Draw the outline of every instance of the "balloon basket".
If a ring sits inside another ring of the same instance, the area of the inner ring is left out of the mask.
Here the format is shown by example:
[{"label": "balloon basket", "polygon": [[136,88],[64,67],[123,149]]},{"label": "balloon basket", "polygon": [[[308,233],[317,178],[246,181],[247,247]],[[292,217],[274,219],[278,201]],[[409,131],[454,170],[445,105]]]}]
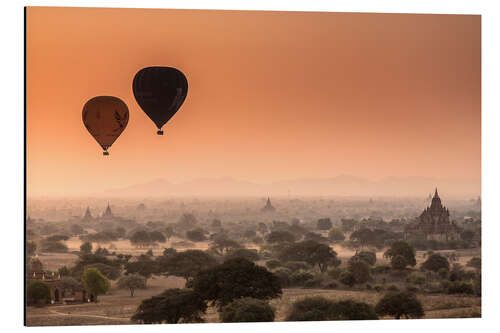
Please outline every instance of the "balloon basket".
[{"label": "balloon basket", "polygon": [[158,130],[157,133],[157,135],[162,135],[165,133],[161,130]]},{"label": "balloon basket", "polygon": [[109,154],[109,152],[105,151],[103,152],[103,156],[108,156]]}]

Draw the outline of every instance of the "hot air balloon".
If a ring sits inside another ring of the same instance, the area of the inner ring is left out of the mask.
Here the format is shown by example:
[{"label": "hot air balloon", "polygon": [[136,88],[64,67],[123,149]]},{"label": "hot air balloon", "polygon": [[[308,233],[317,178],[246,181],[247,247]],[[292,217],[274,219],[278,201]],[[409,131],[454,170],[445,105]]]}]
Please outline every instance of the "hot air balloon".
[{"label": "hot air balloon", "polygon": [[168,67],[148,67],[140,70],[135,76],[133,80],[133,91],[136,101],[149,118],[154,122],[158,129],[157,134],[163,135],[162,128],[168,120],[174,116],[183,103],[186,97],[188,88],[187,80],[183,73],[176,68]]},{"label": "hot air balloon", "polygon": [[125,103],[119,98],[111,96],[99,96],[91,99],[86,102],[83,108],[82,115],[83,122],[86,128],[103,149],[103,155],[109,155],[108,149],[120,135],[127,126],[129,118],[129,112]]}]

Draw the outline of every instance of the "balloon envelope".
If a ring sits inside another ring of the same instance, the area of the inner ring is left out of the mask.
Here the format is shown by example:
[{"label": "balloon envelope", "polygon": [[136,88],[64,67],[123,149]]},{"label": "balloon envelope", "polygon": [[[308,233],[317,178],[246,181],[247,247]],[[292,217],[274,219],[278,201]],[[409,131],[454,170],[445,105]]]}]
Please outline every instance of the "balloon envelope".
[{"label": "balloon envelope", "polygon": [[112,144],[113,144],[127,126],[129,118],[129,112],[125,103],[119,98],[111,96],[98,96],[87,101],[83,108],[82,115],[83,123],[89,132],[101,146],[105,152]]},{"label": "balloon envelope", "polygon": [[188,85],[187,80],[183,73],[177,69],[170,67],[148,67],[140,70],[135,76],[133,82],[133,91],[136,101],[142,109],[160,130],[167,121],[174,116],[183,103],[187,95]]}]

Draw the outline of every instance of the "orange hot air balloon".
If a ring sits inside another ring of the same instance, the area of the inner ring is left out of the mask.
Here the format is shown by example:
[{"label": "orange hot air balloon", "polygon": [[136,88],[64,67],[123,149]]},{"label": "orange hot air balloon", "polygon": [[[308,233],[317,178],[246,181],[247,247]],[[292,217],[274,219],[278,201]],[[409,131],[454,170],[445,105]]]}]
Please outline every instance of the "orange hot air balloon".
[{"label": "orange hot air balloon", "polygon": [[103,155],[109,155],[108,149],[120,135],[127,126],[129,118],[129,112],[126,104],[119,98],[111,96],[99,96],[91,99],[86,102],[83,108],[82,115],[83,123],[89,132],[104,150]]}]

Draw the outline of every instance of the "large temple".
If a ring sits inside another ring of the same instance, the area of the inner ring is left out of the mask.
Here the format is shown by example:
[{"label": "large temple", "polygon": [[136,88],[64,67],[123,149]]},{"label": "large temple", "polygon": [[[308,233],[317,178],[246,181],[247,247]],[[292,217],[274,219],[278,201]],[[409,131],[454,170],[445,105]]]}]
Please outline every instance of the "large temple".
[{"label": "large temple", "polygon": [[459,239],[460,235],[460,229],[454,224],[456,223],[450,221],[450,214],[448,208],[444,207],[442,204],[436,187],[436,189],[430,205],[422,212],[416,224],[408,225],[405,229],[405,238],[424,237],[429,240],[433,240],[446,241]]}]

